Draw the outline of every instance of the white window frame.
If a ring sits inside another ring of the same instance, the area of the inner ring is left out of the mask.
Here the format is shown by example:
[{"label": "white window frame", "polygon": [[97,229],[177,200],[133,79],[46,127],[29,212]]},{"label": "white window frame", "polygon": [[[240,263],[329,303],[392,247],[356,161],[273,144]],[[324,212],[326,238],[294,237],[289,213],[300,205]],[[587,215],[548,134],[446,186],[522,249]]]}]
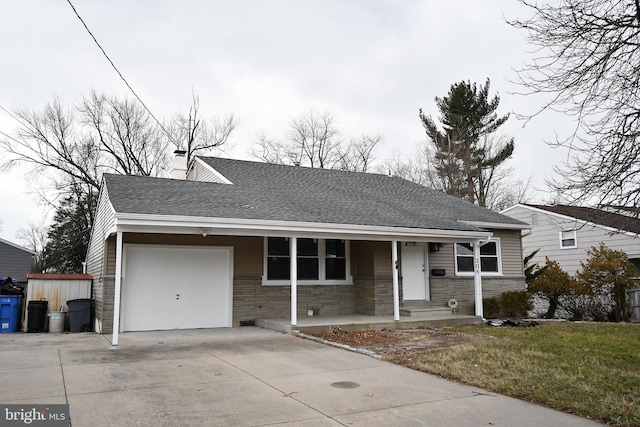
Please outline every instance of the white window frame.
[{"label": "white window frame", "polygon": [[[500,238],[490,238],[486,243],[492,242],[496,244],[496,250],[497,262],[498,272],[485,272],[481,271],[481,276],[502,276],[502,266],[501,243]],[[454,245],[454,260],[455,272],[456,276],[473,276],[475,272],[471,271],[458,271],[458,260],[457,245],[460,243],[469,243],[467,242],[456,242]],[[481,259],[483,256],[481,254]],[[486,254],[484,257],[487,257]]]},{"label": "white window frame", "polygon": [[[311,237],[318,240],[319,279],[307,280],[309,279],[297,279],[297,285],[353,285],[353,279],[350,270],[350,241],[345,239],[336,239],[345,241],[345,261],[346,265],[345,270],[345,279],[339,280],[326,280],[326,239]],[[287,286],[291,284],[291,280],[268,280],[268,241],[269,237],[284,237],[282,236],[268,236],[263,239],[264,243],[263,250],[263,267],[262,286]],[[304,236],[299,238],[309,238]]]},{"label": "white window frame", "polygon": [[[568,249],[576,249],[578,246],[577,238],[577,234],[576,230],[560,230],[559,233],[559,242],[560,248],[561,250]],[[566,240],[571,240],[567,238],[565,239],[564,236],[565,233],[573,233],[573,238],[574,244],[570,246],[569,245],[565,245],[563,244],[564,240]]]}]

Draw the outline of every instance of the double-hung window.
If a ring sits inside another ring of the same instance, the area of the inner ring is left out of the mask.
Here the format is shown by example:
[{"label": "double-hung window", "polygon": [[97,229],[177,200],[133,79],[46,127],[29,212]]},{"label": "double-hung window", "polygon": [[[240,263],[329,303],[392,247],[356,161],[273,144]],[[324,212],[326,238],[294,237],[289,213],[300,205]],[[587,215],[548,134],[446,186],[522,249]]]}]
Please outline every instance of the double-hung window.
[{"label": "double-hung window", "polygon": [[[480,246],[480,269],[482,274],[501,274],[500,243],[499,239],[492,239]],[[456,274],[469,274],[474,272],[474,263],[473,248],[470,243],[455,243]]]},{"label": "double-hung window", "polygon": [[571,230],[567,231],[560,231],[560,249],[570,249],[577,248],[577,239],[575,230]]},{"label": "double-hung window", "polygon": [[[324,239],[298,238],[296,259],[297,275],[298,281],[309,283],[337,283],[342,284],[351,283],[348,258],[349,248],[349,242],[341,239]],[[288,238],[280,237],[267,237],[265,241],[266,256],[265,265],[265,284],[287,284],[290,279],[290,243]]]}]

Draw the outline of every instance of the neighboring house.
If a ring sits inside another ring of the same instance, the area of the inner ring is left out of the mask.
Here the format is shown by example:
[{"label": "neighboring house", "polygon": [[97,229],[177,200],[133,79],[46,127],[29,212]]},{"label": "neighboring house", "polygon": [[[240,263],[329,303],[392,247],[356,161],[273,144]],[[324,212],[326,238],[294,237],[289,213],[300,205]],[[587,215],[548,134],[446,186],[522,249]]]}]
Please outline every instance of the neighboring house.
[{"label": "neighboring house", "polygon": [[177,157],[171,179],[105,174],[87,256],[87,273],[94,277],[93,290],[96,303],[96,331],[111,333],[116,344],[118,331],[188,328],[230,327],[258,319],[291,318],[292,326],[311,309],[315,315],[334,316],[351,314],[392,315],[399,321],[399,305],[410,300],[446,307],[450,298],[457,298],[460,311],[482,316],[481,297],[525,288],[522,260],[521,231],[529,226],[514,219],[396,177],[196,156],[187,172],[183,157]]},{"label": "neighboring house", "polygon": [[540,252],[531,261],[543,265],[546,257],[557,261],[564,271],[573,275],[582,268],[580,262],[586,262],[588,249],[603,242],[608,248],[624,251],[636,268],[636,277],[640,271],[640,220],[629,215],[584,207],[560,205],[541,205],[519,204],[502,211],[502,213],[520,221],[531,224],[531,231],[523,235],[524,257],[539,248]]},{"label": "neighboring house", "polygon": [[24,248],[16,244],[0,238],[0,277],[11,277],[18,280],[24,284],[27,280],[27,274],[31,272],[33,257],[35,256],[35,252],[29,249]]}]

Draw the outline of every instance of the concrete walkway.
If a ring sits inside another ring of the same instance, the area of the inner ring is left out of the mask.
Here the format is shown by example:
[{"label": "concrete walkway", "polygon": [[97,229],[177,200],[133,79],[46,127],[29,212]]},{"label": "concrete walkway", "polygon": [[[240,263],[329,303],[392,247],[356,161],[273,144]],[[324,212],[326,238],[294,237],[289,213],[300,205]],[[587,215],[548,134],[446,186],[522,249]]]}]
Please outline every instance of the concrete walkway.
[{"label": "concrete walkway", "polygon": [[73,334],[0,334],[0,402],[4,404],[44,404],[69,403],[72,427],[97,426],[264,426],[269,425],[298,426],[588,426],[598,425],[591,421],[400,367],[365,356],[289,335],[253,327],[230,329],[132,333],[120,334],[120,346],[113,348],[105,337],[91,333]]}]

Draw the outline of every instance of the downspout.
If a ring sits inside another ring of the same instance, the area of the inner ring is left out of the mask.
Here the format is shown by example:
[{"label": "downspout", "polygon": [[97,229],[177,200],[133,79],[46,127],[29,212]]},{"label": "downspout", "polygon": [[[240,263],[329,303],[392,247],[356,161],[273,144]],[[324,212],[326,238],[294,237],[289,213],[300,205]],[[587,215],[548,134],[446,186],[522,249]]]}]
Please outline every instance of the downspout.
[{"label": "downspout", "polygon": [[291,293],[291,326],[297,326],[297,237],[290,237],[290,271]]},{"label": "downspout", "polygon": [[116,239],[116,254],[115,277],[114,303],[113,316],[112,346],[118,346],[118,338],[120,318],[121,289],[122,275],[123,236],[121,231],[118,231]]},{"label": "downspout", "polygon": [[475,315],[484,319],[483,312],[482,282],[481,273],[480,246],[481,241],[479,240],[473,243],[472,242],[473,247],[474,269],[474,284],[475,306]]},{"label": "downspout", "polygon": [[399,306],[399,287],[398,258],[397,241],[393,240],[392,243],[392,263],[393,297],[394,321],[400,321]]}]

